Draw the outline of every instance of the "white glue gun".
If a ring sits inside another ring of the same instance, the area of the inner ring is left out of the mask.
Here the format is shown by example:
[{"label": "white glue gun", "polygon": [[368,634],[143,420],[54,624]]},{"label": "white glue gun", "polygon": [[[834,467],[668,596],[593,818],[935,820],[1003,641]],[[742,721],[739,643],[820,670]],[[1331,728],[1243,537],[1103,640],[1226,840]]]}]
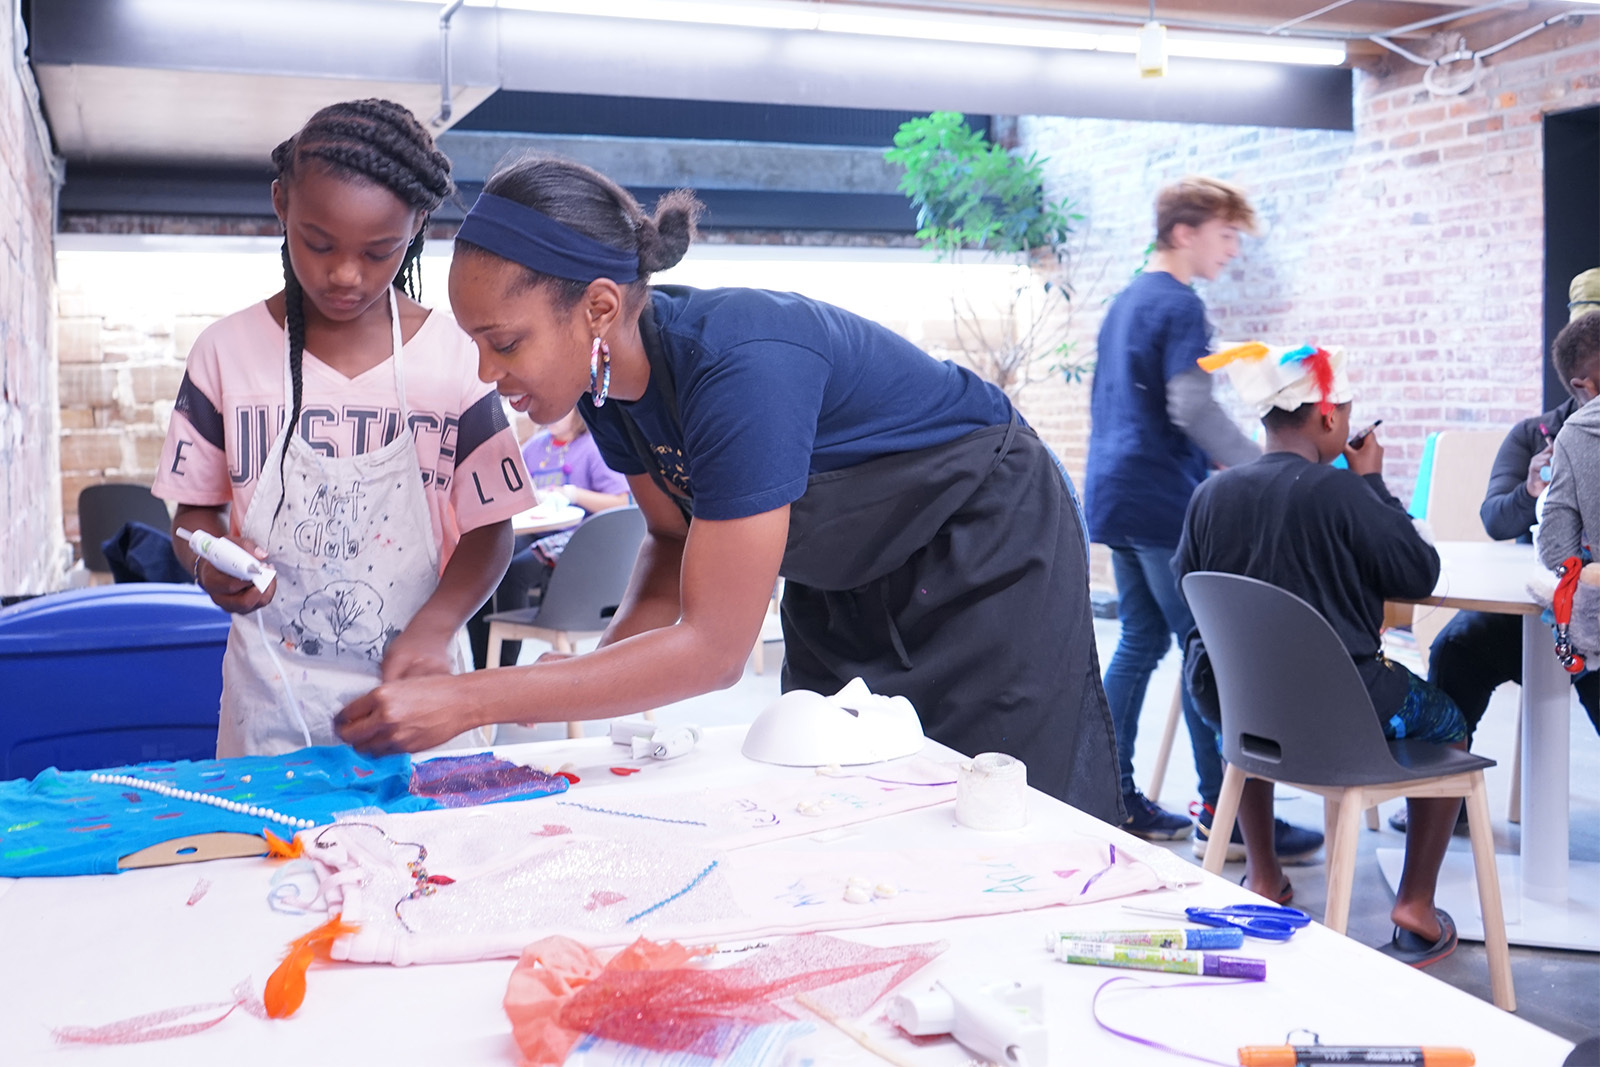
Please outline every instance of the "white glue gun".
[{"label": "white glue gun", "polygon": [[209,562],[220,571],[233,577],[249,581],[264,593],[275,577],[275,570],[230,540],[202,531],[192,532],[179,527],[175,534],[186,541],[192,551]]},{"label": "white glue gun", "polygon": [[1004,1067],[1043,1067],[1048,1061],[1048,1032],[1044,1023],[1042,986],[1008,982],[984,983],[945,978],[923,993],[896,995],[887,1005],[887,1017],[909,1035],[920,1036],[948,1034],[979,1058]]},{"label": "white glue gun", "polygon": [[648,756],[658,759],[672,759],[683,755],[691,750],[701,737],[699,728],[694,726],[661,727],[649,722],[618,720],[610,723],[610,738],[613,743],[629,746],[634,760]]}]

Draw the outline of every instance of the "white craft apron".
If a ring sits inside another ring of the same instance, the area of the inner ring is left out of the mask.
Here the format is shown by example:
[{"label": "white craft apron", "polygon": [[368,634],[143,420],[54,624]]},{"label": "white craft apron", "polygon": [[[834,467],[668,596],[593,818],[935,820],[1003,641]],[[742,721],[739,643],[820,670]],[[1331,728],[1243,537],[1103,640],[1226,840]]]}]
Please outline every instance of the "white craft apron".
[{"label": "white craft apron", "polygon": [[[282,754],[305,746],[342,743],[333,730],[334,716],[352,700],[376,686],[388,642],[402,631],[435,590],[439,572],[439,549],[433,533],[405,396],[401,330],[393,288],[389,292],[395,386],[401,413],[401,433],[374,452],[332,459],[318,452],[286,421],[267,457],[241,528],[244,536],[265,549],[277,575],[273,600],[252,614],[233,616],[224,662],[218,757]],[[458,632],[450,650],[453,674],[471,669],[463,633]],[[285,332],[285,399],[292,397]]]}]

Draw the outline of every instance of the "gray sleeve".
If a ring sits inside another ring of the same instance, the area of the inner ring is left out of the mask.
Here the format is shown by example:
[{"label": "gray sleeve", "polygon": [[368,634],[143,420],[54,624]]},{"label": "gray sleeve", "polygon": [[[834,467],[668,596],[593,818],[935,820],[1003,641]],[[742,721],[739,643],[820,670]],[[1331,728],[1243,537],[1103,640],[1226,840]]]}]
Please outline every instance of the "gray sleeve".
[{"label": "gray sleeve", "polygon": [[1578,476],[1567,440],[1558,434],[1552,457],[1553,478],[1546,493],[1537,539],[1540,561],[1552,571],[1566,559],[1580,552],[1584,537],[1578,495]]},{"label": "gray sleeve", "polygon": [[1260,456],[1261,448],[1246,436],[1216,402],[1212,394],[1211,378],[1205,371],[1197,368],[1174,375],[1166,382],[1166,406],[1169,419],[1215,462],[1224,467],[1237,466]]}]

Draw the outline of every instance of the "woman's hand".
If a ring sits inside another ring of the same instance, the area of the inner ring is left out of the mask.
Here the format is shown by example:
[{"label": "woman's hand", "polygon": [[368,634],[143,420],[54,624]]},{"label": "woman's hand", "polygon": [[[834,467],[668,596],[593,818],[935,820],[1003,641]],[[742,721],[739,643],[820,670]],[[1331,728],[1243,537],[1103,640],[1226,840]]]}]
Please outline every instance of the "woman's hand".
[{"label": "woman's hand", "polygon": [[1549,484],[1549,480],[1544,476],[1553,456],[1553,442],[1546,445],[1544,449],[1534,455],[1530,461],[1527,478],[1525,484],[1525,489],[1530,497],[1537,498]]},{"label": "woman's hand", "polygon": [[340,738],[362,752],[377,755],[419,751],[439,745],[476,726],[487,725],[473,718],[474,702],[463,693],[465,677],[446,674],[410,678],[403,681],[385,682],[350,703],[335,717],[334,728]]}]

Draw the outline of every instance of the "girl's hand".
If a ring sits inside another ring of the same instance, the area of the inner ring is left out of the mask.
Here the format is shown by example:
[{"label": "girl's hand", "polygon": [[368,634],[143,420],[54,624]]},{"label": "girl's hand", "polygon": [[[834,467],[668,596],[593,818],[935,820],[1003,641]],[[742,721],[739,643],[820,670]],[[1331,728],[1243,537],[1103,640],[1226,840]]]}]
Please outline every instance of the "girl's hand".
[{"label": "girl's hand", "polygon": [[[276,590],[276,579],[264,591],[258,590],[251,581],[234,577],[219,570],[202,557],[197,557],[194,575],[199,586],[218,606],[233,614],[249,614],[273,600]],[[245,537],[239,536],[230,539],[260,560],[266,561],[267,552]]]},{"label": "girl's hand", "polygon": [[386,682],[440,675],[451,675],[450,645],[454,634],[436,632],[414,619],[412,624],[392,639],[385,652],[381,668],[381,679]]},{"label": "girl's hand", "polygon": [[446,675],[413,678],[398,682],[386,682],[351,702],[336,717],[334,727],[341,739],[364,753],[378,755],[418,751],[444,743],[462,732],[483,724],[470,719],[471,700],[463,700],[462,678]]}]

